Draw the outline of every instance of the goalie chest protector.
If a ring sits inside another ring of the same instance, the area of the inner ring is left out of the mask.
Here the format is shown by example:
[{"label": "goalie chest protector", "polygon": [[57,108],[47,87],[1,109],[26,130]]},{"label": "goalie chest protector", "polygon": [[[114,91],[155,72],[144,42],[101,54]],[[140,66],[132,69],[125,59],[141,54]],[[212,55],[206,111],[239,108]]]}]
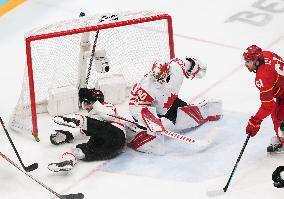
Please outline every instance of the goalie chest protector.
[{"label": "goalie chest protector", "polygon": [[53,116],[58,115],[62,115],[80,111],[79,110],[78,93],[78,89],[72,86],[68,86],[64,87],[50,89],[48,90],[49,96],[48,104],[47,109],[49,114]]}]

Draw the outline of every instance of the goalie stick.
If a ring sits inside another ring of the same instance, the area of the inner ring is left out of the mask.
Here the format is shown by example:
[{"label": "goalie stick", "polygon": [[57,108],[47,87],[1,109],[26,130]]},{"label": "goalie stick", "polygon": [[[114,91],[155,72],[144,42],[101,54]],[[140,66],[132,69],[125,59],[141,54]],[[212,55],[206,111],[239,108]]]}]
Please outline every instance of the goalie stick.
[{"label": "goalie stick", "polygon": [[0,116],[0,121],[2,126],[9,141],[13,148],[14,152],[15,152],[18,159],[23,168],[26,172],[29,172],[34,170],[38,168],[38,163],[34,163],[26,167],[23,163],[21,158],[11,138],[7,130],[1,117]]},{"label": "goalie stick", "polygon": [[2,153],[0,151],[0,156],[1,156],[7,161],[23,173],[42,186],[53,194],[57,196],[58,198],[63,199],[83,199],[84,197],[85,196],[81,193],[74,194],[62,195],[56,192],[40,181],[30,174],[27,173],[22,170],[20,166],[19,166],[14,162]]},{"label": "goalie stick", "polygon": [[212,197],[217,196],[223,194],[227,191],[228,188],[232,178],[235,172],[239,162],[240,162],[241,158],[246,147],[251,136],[250,135],[249,133],[244,144],[241,151],[235,164],[233,169],[227,182],[227,183],[223,189],[219,190],[208,191],[207,193],[206,193],[208,197]]},{"label": "goalie stick", "polygon": [[204,140],[198,140],[172,131],[165,129],[160,119],[156,117],[150,112],[148,108],[144,107],[141,111],[142,117],[144,121],[148,128],[154,130],[153,132],[160,133],[163,135],[179,140],[185,142],[201,147],[206,147],[210,145],[216,137],[218,133],[217,129],[215,128],[212,130]]},{"label": "goalie stick", "polygon": [[[99,30],[97,30],[96,33],[94,41],[92,50],[91,55],[90,61],[87,74],[85,82],[86,87],[87,87],[90,75],[91,69],[92,69],[92,65],[95,53],[95,51],[97,43],[98,38]],[[104,21],[108,19],[111,20],[118,20],[118,16],[117,15],[113,15],[109,16],[103,15],[100,19],[98,23],[104,22]]]},{"label": "goalie stick", "polygon": [[[148,114],[149,109],[144,108],[148,110],[143,110],[142,117],[145,118],[147,126],[151,132],[158,133],[160,133],[168,137],[191,144],[199,146],[204,146],[206,147],[213,142],[213,141],[217,136],[218,132],[216,128],[215,128],[210,132],[205,140],[200,141],[196,139],[174,132],[166,130],[163,126],[160,120],[153,115],[152,113]],[[115,115],[107,114],[109,116],[128,122],[133,124],[141,128],[145,128],[147,127],[142,126],[138,123],[134,121],[132,121],[123,117]]]}]

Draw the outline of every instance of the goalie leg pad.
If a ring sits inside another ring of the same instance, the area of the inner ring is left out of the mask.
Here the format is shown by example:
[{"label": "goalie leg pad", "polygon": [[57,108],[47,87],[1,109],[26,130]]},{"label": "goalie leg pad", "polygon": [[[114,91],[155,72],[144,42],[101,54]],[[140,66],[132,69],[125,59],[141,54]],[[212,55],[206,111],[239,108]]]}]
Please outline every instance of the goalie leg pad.
[{"label": "goalie leg pad", "polygon": [[59,130],[55,130],[56,133],[50,135],[50,139],[51,143],[55,145],[59,145],[65,143],[69,143],[73,141],[74,140],[74,136],[68,131]]},{"label": "goalie leg pad", "polygon": [[177,113],[177,117],[175,127],[176,130],[182,130],[198,126],[208,121],[215,121],[220,119],[222,114],[222,104],[220,100],[210,100],[206,101],[203,101],[197,104],[198,105],[192,104],[186,106],[180,107],[179,106]]},{"label": "goalie leg pad", "polygon": [[220,119],[223,113],[222,105],[222,101],[217,99],[212,99],[208,100],[205,100],[198,103],[197,105],[199,108],[201,113],[204,118],[210,121],[214,121]]},{"label": "goalie leg pad", "polygon": [[128,143],[134,139],[137,134],[143,130],[145,130],[146,132],[147,128],[145,127],[135,125],[137,124],[129,123],[125,123],[126,138],[126,142]]},{"label": "goalie leg pad", "polygon": [[145,153],[150,153],[158,155],[162,155],[165,153],[164,144],[164,136],[160,135],[158,135],[154,136],[147,133],[149,132],[145,131],[140,131],[131,141],[127,143],[127,146],[137,151]]},{"label": "goalie leg pad", "polygon": [[186,105],[188,106],[180,107],[177,112],[177,117],[175,127],[176,130],[182,130],[198,126],[206,122],[206,120],[203,116],[198,106],[192,105]]}]

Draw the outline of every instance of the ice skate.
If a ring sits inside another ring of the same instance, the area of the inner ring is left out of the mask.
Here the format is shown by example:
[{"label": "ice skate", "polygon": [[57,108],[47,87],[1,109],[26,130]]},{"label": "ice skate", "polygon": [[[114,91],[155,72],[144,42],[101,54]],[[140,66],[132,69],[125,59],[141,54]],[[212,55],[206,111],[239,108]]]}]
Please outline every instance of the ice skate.
[{"label": "ice skate", "polygon": [[284,151],[283,145],[282,144],[278,138],[279,137],[274,136],[276,137],[272,137],[271,140],[270,144],[267,148],[267,152],[270,153],[283,153]]},{"label": "ice skate", "polygon": [[65,161],[56,163],[52,163],[48,165],[48,169],[53,172],[66,171],[70,171],[73,167],[73,161],[71,160],[67,160]]}]

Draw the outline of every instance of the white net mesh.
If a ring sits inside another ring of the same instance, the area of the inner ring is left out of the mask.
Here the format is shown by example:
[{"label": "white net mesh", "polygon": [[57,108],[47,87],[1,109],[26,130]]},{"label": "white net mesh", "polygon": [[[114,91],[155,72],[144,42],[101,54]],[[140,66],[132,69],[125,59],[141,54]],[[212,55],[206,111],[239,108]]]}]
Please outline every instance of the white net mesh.
[{"label": "white net mesh", "polygon": [[[69,85],[78,86],[78,74],[81,64],[79,60],[81,47],[80,46],[82,36],[87,27],[95,26],[99,24],[108,24],[115,21],[108,20],[99,23],[102,16],[85,17],[64,21],[40,28],[30,31],[26,36],[26,38],[36,37],[46,34],[44,39],[40,39],[31,41],[31,54],[33,77],[33,81],[37,113],[46,112],[46,107],[48,99],[48,89],[61,87]],[[97,79],[113,74],[122,74],[129,85],[130,86],[141,78],[150,68],[156,59],[169,59],[171,55],[171,51],[169,43],[168,20],[164,19],[158,20],[99,30],[96,46],[96,49],[104,49],[106,52],[106,57],[109,59],[110,69],[109,73],[96,73],[94,63],[89,76],[88,87],[93,89]],[[21,95],[10,121],[11,128],[16,130],[33,132],[30,92],[30,80],[27,67],[25,70]],[[115,22],[124,21],[155,16],[163,14],[164,13],[155,13],[145,11],[141,12],[134,12],[116,13],[119,18]],[[76,34],[61,36],[54,36],[56,32],[63,32],[76,29]],[[91,45],[89,52],[90,54],[97,31],[90,31],[89,41]],[[85,64],[89,67],[90,57]]]}]

